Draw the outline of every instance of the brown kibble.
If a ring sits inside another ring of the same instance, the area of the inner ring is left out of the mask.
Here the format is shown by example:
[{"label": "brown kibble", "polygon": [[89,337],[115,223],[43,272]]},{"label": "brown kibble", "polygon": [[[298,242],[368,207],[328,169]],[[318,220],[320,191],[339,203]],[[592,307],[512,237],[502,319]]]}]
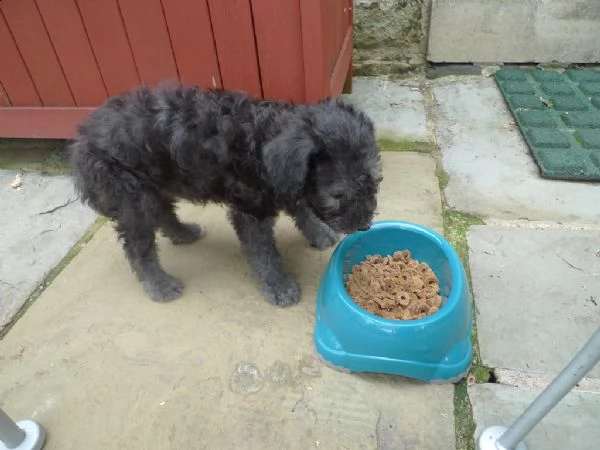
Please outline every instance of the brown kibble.
[{"label": "brown kibble", "polygon": [[437,277],[432,273],[425,273],[425,276],[423,277],[423,281],[425,285],[428,285],[433,287],[437,287],[439,284]]},{"label": "brown kibble", "polygon": [[434,298],[438,296],[439,290],[437,289],[435,289],[429,286],[425,286],[424,288],[421,292],[423,293],[424,297],[425,298],[429,299],[430,298]]},{"label": "brown kibble", "polygon": [[426,297],[424,303],[428,305],[430,307],[438,307],[438,309],[441,304],[441,297],[439,296]]},{"label": "brown kibble", "polygon": [[408,249],[403,251],[399,251],[394,253],[393,258],[394,260],[403,262],[404,263],[408,263],[411,259],[411,253]]},{"label": "brown kibble", "polygon": [[405,275],[411,278],[414,277],[420,277],[420,275],[418,271],[413,267],[408,266],[403,272],[403,275]]},{"label": "brown kibble", "polygon": [[361,264],[354,266],[346,282],[346,289],[353,300],[362,308],[376,315],[392,320],[413,320],[425,317],[438,311],[442,304],[442,299],[439,293],[439,282],[429,265],[412,259],[410,250],[395,252],[392,256],[370,255]]},{"label": "brown kibble", "polygon": [[414,260],[410,260],[407,264],[408,267],[414,270],[416,270],[417,269],[419,264],[418,262]]},{"label": "brown kibble", "polygon": [[378,315],[384,318],[392,320],[396,320],[396,314],[393,312],[386,310],[381,310]]},{"label": "brown kibble", "polygon": [[395,307],[397,303],[393,299],[389,298],[383,298],[379,299],[373,300],[375,301],[369,304],[374,304],[378,305],[381,309],[387,310]]},{"label": "brown kibble", "polygon": [[431,273],[431,269],[430,268],[427,264],[421,263],[417,265],[416,269],[417,269],[419,273],[424,274],[429,274]]},{"label": "brown kibble", "polygon": [[397,304],[405,308],[411,303],[412,299],[412,297],[410,293],[406,292],[399,292],[396,298]]},{"label": "brown kibble", "polygon": [[408,305],[407,310],[415,316],[422,312],[421,309],[422,309],[422,305],[419,301],[419,303],[412,303]]},{"label": "brown kibble", "polygon": [[412,288],[416,291],[422,291],[425,285],[422,279],[417,274],[416,276],[412,276],[410,281]]},{"label": "brown kibble", "polygon": [[387,279],[385,282],[385,290],[388,292],[392,292],[395,290],[396,286],[396,284],[393,279]]}]

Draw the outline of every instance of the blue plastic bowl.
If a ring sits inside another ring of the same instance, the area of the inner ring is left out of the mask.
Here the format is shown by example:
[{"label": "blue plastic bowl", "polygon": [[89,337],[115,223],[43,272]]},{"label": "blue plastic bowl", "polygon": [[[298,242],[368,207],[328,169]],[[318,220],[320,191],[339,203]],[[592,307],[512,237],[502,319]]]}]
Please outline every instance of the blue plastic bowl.
[{"label": "blue plastic bowl", "polygon": [[[465,272],[458,255],[451,245],[435,231],[419,225],[400,221],[382,221],[374,224],[368,231],[355,233],[344,238],[334,252],[322,279],[318,294],[314,340],[317,350],[324,360],[332,366],[352,372],[372,372],[399,375],[427,382],[455,382],[466,376],[472,361],[471,333],[472,323],[471,301]],[[438,312],[424,318],[410,321],[390,320],[376,316],[359,307],[350,297],[345,288],[345,279],[354,265],[361,263],[370,254],[390,255],[403,249],[410,249],[413,258],[430,265],[440,282],[440,290],[444,303]]]}]

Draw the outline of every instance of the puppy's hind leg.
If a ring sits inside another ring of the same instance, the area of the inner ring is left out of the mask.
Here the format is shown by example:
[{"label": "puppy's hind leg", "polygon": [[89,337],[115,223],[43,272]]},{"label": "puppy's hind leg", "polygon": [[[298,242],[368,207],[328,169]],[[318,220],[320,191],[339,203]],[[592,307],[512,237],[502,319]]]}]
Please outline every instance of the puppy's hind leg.
[{"label": "puppy's hind leg", "polygon": [[327,225],[321,221],[304,201],[300,201],[296,206],[295,210],[291,214],[293,215],[296,225],[310,245],[320,250],[324,250],[337,242],[339,238],[338,234]]},{"label": "puppy's hind leg", "polygon": [[284,307],[298,303],[301,294],[298,286],[287,274],[280,254],[276,247],[273,231],[274,219],[260,220],[251,215],[234,210],[230,212],[231,220],[252,270],[258,279],[264,296],[270,303]]},{"label": "puppy's hind leg", "polygon": [[160,227],[164,235],[171,240],[174,245],[190,244],[202,238],[204,234],[203,228],[199,225],[191,223],[184,223],[179,220],[176,214],[173,202],[170,200],[165,199],[164,204]]},{"label": "puppy's hind leg", "polygon": [[183,283],[166,273],[160,265],[155,242],[155,231],[153,225],[144,219],[144,213],[138,215],[130,214],[126,217],[119,218],[116,228],[123,243],[124,250],[134,272],[140,281],[147,295],[153,300],[159,302],[165,302],[173,300],[181,296],[183,289]]}]

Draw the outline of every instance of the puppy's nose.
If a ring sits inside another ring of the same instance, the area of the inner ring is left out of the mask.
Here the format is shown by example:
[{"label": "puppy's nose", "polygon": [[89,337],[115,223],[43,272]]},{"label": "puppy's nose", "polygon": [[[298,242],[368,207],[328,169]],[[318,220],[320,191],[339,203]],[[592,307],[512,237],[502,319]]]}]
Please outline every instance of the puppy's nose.
[{"label": "puppy's nose", "polygon": [[359,226],[358,231],[366,231],[370,229],[370,225],[366,225],[368,226],[360,227]]}]

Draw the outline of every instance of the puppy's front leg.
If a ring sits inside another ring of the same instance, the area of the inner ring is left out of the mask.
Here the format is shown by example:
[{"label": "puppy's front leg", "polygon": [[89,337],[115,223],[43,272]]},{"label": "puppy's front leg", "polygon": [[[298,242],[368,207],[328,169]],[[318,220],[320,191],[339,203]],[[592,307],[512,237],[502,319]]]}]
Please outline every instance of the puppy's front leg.
[{"label": "puppy's front leg", "polygon": [[252,270],[259,281],[263,294],[269,302],[279,306],[288,306],[298,303],[300,296],[300,290],[298,286],[287,274],[280,254],[276,247],[273,230],[274,218],[260,220],[253,216],[239,211],[232,210],[229,215]]},{"label": "puppy's front leg", "polygon": [[333,245],[338,241],[339,237],[331,228],[321,221],[304,201],[301,201],[297,203],[295,210],[292,213],[297,226],[310,245],[320,250],[323,250]]}]

